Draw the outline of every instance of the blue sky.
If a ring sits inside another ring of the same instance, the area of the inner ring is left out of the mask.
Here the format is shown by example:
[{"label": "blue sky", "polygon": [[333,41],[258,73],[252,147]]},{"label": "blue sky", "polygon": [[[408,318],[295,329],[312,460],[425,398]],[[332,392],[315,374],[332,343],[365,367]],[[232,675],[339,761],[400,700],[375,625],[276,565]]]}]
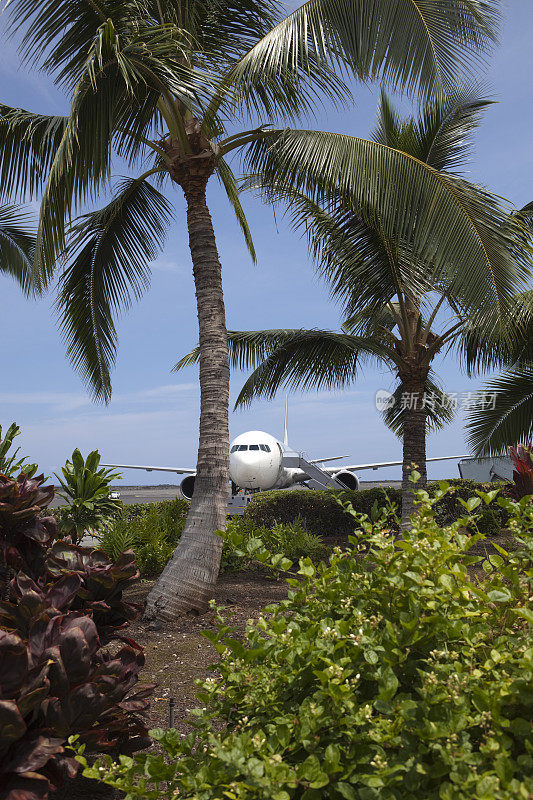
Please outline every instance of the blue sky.
[{"label": "blue sky", "polygon": [[[77,445],[85,453],[97,447],[107,461],[187,466],[195,465],[199,407],[199,391],[195,367],[173,375],[170,367],[196,344],[197,336],[194,294],[182,196],[171,190],[177,213],[163,252],[154,264],[150,291],[118,322],[119,349],[112,401],[108,407],[92,404],[80,379],[66,360],[53,309],[53,293],[38,301],[28,301],[8,278],[0,277],[1,339],[0,423],[7,426],[14,419],[22,427],[21,448],[49,474],[57,470]],[[252,265],[224,196],[212,180],[208,193],[223,269],[228,328],[249,329],[272,327],[338,327],[339,316],[324,287],[317,282],[304,242],[289,230],[280,212],[275,220],[272,211],[251,197],[243,198],[258,254],[258,265]],[[485,112],[468,175],[519,206],[533,199],[531,131],[533,120],[531,97],[533,7],[530,0],[507,0],[501,43],[483,77],[498,103]],[[392,376],[383,369],[368,369],[346,393],[293,395],[290,400],[290,439],[294,447],[313,457],[350,453],[356,462],[400,459],[401,443],[386,429],[373,405],[376,390],[393,388]],[[3,39],[0,51],[0,102],[45,113],[66,113],[67,101],[44,76],[20,68],[14,44]],[[341,112],[326,108],[307,126],[365,137],[373,127],[379,89],[354,86],[356,107]],[[284,398],[280,395],[272,403],[256,402],[251,409],[231,415],[231,436],[252,428],[282,435]],[[466,453],[462,420],[459,416],[453,424],[429,439],[428,456]],[[461,372],[453,355],[440,362],[437,370],[447,391],[464,392],[480,386],[481,380],[469,381]],[[167,483],[166,474],[129,472],[124,472],[124,483]],[[430,477],[456,476],[456,467],[444,464],[430,466]],[[244,376],[232,376],[232,397],[236,397]],[[383,478],[399,477],[399,468],[379,472]]]}]

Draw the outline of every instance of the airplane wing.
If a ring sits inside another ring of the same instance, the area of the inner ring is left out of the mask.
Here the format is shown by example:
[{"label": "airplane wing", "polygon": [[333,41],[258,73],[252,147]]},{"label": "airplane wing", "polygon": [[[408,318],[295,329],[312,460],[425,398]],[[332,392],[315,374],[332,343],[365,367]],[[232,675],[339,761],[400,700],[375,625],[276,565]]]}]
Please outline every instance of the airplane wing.
[{"label": "airplane wing", "polygon": [[315,459],[313,460],[309,459],[309,463],[313,464],[317,464],[338,460],[349,457],[349,453],[348,455],[339,456],[335,457],[331,457]]},{"label": "airplane wing", "polygon": [[[404,461],[400,460],[401,461],[384,462],[354,465],[342,465],[342,470],[357,471],[369,469],[378,470],[376,469],[401,465],[402,465]],[[428,462],[450,460],[459,460],[472,457],[469,455],[460,455],[458,456],[434,457],[425,459]],[[339,467],[331,467],[323,469],[324,472],[331,473],[338,471]]]},{"label": "airplane wing", "polygon": [[179,474],[196,474],[196,469],[187,468],[169,467],[150,466],[138,465],[112,464],[103,464],[100,466],[123,469],[135,469],[144,470],[148,472],[157,471],[171,472]]}]

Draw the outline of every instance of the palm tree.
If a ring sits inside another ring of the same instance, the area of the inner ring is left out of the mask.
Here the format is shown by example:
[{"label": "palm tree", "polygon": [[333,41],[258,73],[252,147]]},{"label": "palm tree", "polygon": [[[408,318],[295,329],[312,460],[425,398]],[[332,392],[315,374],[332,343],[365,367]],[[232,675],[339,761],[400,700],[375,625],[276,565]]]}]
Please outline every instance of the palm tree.
[{"label": "palm tree", "polygon": [[[187,524],[176,553],[148,598],[147,615],[167,617],[205,608],[218,572],[221,544],[214,532],[224,526],[228,476],[228,421],[229,367],[220,263],[206,197],[206,185],[215,174],[224,187],[253,256],[253,245],[227,157],[257,141],[275,140],[281,133],[264,127],[241,128],[242,116],[263,116],[273,123],[314,109],[318,96],[339,100],[348,94],[339,74],[346,70],[362,79],[382,78],[390,85],[428,95],[453,83],[493,44],[498,17],[499,0],[435,0],[430,4],[409,0],[309,0],[284,18],[277,0],[79,0],[9,0],[12,28],[23,28],[22,55],[48,72],[72,95],[69,117],[38,116],[19,109],[2,109],[0,174],[10,191],[43,192],[33,277],[37,286],[48,286],[59,263],[67,265],[62,277],[58,304],[69,356],[98,399],[110,399],[110,373],[117,346],[114,316],[142,292],[148,282],[149,268],[170,223],[171,206],[152,183],[179,185],[184,192],[199,320],[201,409],[197,476]],[[149,158],[149,168],[140,176],[120,182],[109,205],[67,225],[82,203],[108,187],[113,154],[125,159],[131,168]]]},{"label": "palm tree", "polygon": [[[328,281],[333,297],[342,302],[345,321],[340,332],[321,330],[278,330],[229,333],[230,363],[234,367],[254,370],[241,391],[235,406],[246,405],[259,395],[271,398],[282,385],[289,389],[344,388],[356,379],[359,366],[372,359],[386,365],[399,380],[385,419],[403,438],[402,496],[404,525],[408,524],[415,505],[410,475],[415,467],[420,474],[419,487],[426,484],[426,434],[429,426],[444,424],[452,414],[446,395],[435,384],[431,369],[436,355],[451,348],[469,349],[475,336],[476,347],[467,360],[480,364],[505,332],[505,322],[515,294],[528,277],[531,247],[525,227],[491,196],[449,172],[461,166],[485,101],[472,89],[427,105],[418,118],[400,119],[383,92],[373,141],[390,153],[404,153],[419,170],[424,163],[438,179],[445,193],[428,198],[411,184],[405,193],[406,171],[369,169],[368,164],[352,161],[375,182],[374,194],[380,204],[372,203],[363,178],[358,192],[327,188],[321,168],[328,154],[316,156],[311,174],[296,170],[282,148],[252,156],[264,166],[263,173],[251,176],[247,183],[260,189],[270,200],[285,200],[293,227],[304,229],[321,275]],[[447,207],[456,199],[464,210],[466,228],[448,227]],[[198,358],[195,351],[177,365],[178,369]],[[345,161],[355,145],[345,136]],[[304,194],[302,187],[315,190],[315,197]],[[429,199],[431,222],[427,219]]]},{"label": "palm tree", "polygon": [[31,290],[30,282],[35,246],[35,238],[28,230],[30,220],[27,214],[19,207],[12,205],[2,205],[0,209],[0,273],[12,277],[21,287],[27,295]]}]

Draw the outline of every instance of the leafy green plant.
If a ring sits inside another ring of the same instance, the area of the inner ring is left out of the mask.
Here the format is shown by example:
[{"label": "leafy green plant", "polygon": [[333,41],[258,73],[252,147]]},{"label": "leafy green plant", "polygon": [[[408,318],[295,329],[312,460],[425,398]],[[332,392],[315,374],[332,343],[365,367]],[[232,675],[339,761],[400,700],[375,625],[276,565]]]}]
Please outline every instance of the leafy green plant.
[{"label": "leafy green plant", "polygon": [[9,426],[2,439],[2,427],[0,424],[0,474],[8,477],[12,477],[22,472],[28,477],[33,477],[37,470],[37,464],[29,464],[26,457],[18,457],[21,448],[14,449],[16,450],[10,453],[15,437],[20,434],[20,427],[14,422]]},{"label": "leafy green plant", "polygon": [[[131,548],[141,575],[147,577],[159,574],[170,559],[183,530],[189,503],[180,499],[154,504],[141,504],[124,507],[121,516],[99,535],[99,546],[112,559],[117,559],[123,551]],[[228,534],[225,538],[221,564],[222,571],[231,571],[250,567],[253,560],[247,555],[238,553],[231,543],[232,535],[250,540],[256,539],[265,546],[283,552],[285,556],[296,562],[300,556],[309,555],[314,561],[324,556],[327,550],[318,536],[306,530],[299,519],[288,522],[273,522],[269,528],[258,525],[251,519],[235,516],[226,524]]]},{"label": "leafy green plant", "polygon": [[[297,562],[300,557],[308,557],[313,561],[317,561],[326,556],[327,549],[320,538],[316,535],[308,532],[302,525],[299,519],[286,523],[274,522],[271,528],[257,526],[252,520],[234,516],[226,525],[221,565],[222,571],[232,571],[250,567],[254,562],[253,557],[246,553],[247,545],[252,541],[259,541],[262,546],[279,553],[289,560]],[[235,540],[237,547],[232,544]]]},{"label": "leafy green plant", "polygon": [[509,446],[508,451],[514,466],[513,477],[514,485],[510,490],[515,499],[520,499],[523,497],[533,495],[533,457],[531,447],[526,447],[520,444],[517,449]]},{"label": "leafy green plant", "polygon": [[108,497],[112,481],[121,478],[119,473],[99,466],[101,456],[97,450],[90,452],[85,461],[77,447],[72,454],[72,461],[67,461],[62,469],[63,479],[56,474],[63,492],[59,495],[69,503],[58,516],[59,532],[64,536],[70,536],[75,543],[79,543],[87,532],[93,535],[106,526],[119,511],[122,505],[119,501]]},{"label": "leafy green plant", "polygon": [[[248,624],[244,638],[236,639],[223,618],[218,632],[207,634],[221,655],[217,678],[205,679],[198,696],[202,707],[194,711],[195,733],[183,739],[175,730],[150,732],[162,750],[115,762],[108,758],[86,767],[83,773],[125,791],[129,797],[234,798],[241,800],[415,800],[526,800],[533,792],[533,650],[531,643],[533,580],[533,506],[526,501],[497,500],[506,509],[520,549],[483,559],[468,555],[469,548],[482,537],[463,534],[465,527],[475,527],[479,509],[490,508],[498,492],[480,492],[463,503],[465,517],[442,529],[436,521],[435,506],[450,489],[443,482],[433,496],[419,491],[420,508],[411,528],[395,541],[387,532],[386,514],[373,524],[367,515],[358,517],[353,553],[336,550],[327,564],[301,559],[298,578],[289,579],[289,598]],[[482,561],[487,580],[472,581],[467,568]],[[285,566],[279,556],[270,561]]]},{"label": "leafy green plant", "polygon": [[[271,528],[276,523],[290,524],[298,518],[304,528],[311,533],[321,536],[344,534],[353,534],[356,524],[354,518],[338,503],[336,494],[328,490],[320,491],[296,490],[291,492],[281,491],[262,492],[254,496],[244,512],[243,518],[252,522],[260,527]],[[356,511],[369,514],[375,503],[379,507],[385,506],[390,499],[399,507],[401,503],[401,490],[375,488],[357,491],[345,491],[342,496],[348,500]]]},{"label": "leafy green plant", "polygon": [[189,505],[186,501],[176,498],[175,500],[148,504],[138,504],[134,506],[125,506],[120,514],[99,536],[99,546],[110,558],[115,559],[125,550],[131,548],[135,555],[137,565],[143,577],[156,575],[161,572],[170,558],[180,537],[184,526]]}]

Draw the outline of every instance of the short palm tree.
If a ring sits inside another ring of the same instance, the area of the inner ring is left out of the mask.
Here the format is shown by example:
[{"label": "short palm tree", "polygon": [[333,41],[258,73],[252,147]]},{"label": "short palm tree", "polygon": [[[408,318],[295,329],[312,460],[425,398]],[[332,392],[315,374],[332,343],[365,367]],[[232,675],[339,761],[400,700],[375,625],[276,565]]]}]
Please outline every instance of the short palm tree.
[{"label": "short palm tree", "polygon": [[[268,123],[314,109],[318,95],[337,99],[347,93],[339,75],[347,70],[361,79],[383,78],[389,84],[428,95],[452,83],[493,43],[499,0],[381,0],[309,0],[285,17],[277,0],[75,0],[11,0],[7,5],[13,27],[23,29],[22,53],[47,71],[72,95],[69,117],[48,117],[3,107],[0,125],[0,175],[4,191],[43,192],[33,280],[41,287],[49,284],[58,263],[67,265],[61,280],[59,308],[69,356],[99,399],[110,399],[110,374],[116,347],[115,313],[141,294],[148,281],[149,264],[160,247],[171,218],[171,205],[154,185],[179,185],[185,197],[199,321],[201,409],[197,476],[188,521],[176,554],[148,599],[147,614],[167,617],[205,608],[218,572],[221,544],[214,530],[224,527],[228,477],[228,353],[220,265],[206,197],[206,185],[215,174],[224,186],[252,253],[253,246],[227,157],[257,141],[275,139],[280,133],[263,127],[242,127],[242,117],[266,116]],[[113,154],[124,158],[130,167],[149,161],[144,174],[117,183],[111,203],[68,226],[81,204],[108,188]]]},{"label": "short palm tree", "polygon": [[[487,101],[470,90],[426,106],[418,118],[400,119],[383,92],[373,140],[387,152],[403,152],[418,170],[427,165],[438,179],[444,194],[427,198],[420,192],[402,193],[408,171],[367,170],[381,204],[372,203],[363,180],[358,194],[330,190],[327,202],[317,203],[316,195],[326,197],[323,174],[314,163],[311,176],[293,168],[281,146],[281,156],[272,150],[262,156],[263,171],[248,180],[271,200],[285,200],[293,226],[305,229],[312,253],[335,298],[342,302],[345,320],[342,332],[319,330],[289,330],[229,332],[231,366],[255,369],[242,388],[236,406],[247,404],[260,395],[271,398],[282,385],[291,389],[344,388],[355,380],[360,366],[370,359],[384,364],[398,377],[393,403],[386,412],[386,420],[403,438],[403,524],[407,525],[415,505],[410,475],[415,467],[420,474],[419,486],[426,483],[426,433],[429,425],[443,424],[452,414],[445,395],[434,383],[431,369],[436,355],[453,347],[468,350],[474,336],[477,348],[467,356],[471,367],[482,362],[496,341],[506,336],[505,322],[516,291],[528,281],[531,249],[527,229],[485,192],[450,173],[462,164],[470,143],[471,134]],[[448,228],[446,192],[452,205],[456,198],[465,210],[464,228]],[[197,352],[180,361],[178,368],[196,359]],[[304,194],[301,187],[316,188],[315,198]],[[345,159],[349,158],[352,142],[346,136]],[[426,220],[430,201],[431,224]]]}]

